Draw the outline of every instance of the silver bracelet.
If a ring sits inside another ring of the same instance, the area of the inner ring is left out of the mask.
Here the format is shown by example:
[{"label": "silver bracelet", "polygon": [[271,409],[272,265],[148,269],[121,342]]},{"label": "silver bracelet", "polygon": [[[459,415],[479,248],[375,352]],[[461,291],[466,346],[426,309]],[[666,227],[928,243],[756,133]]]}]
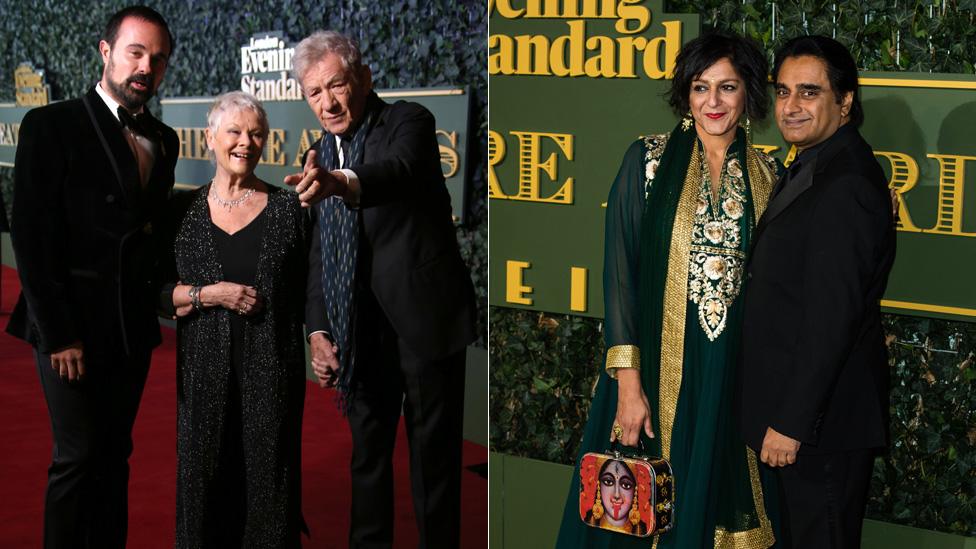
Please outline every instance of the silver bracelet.
[{"label": "silver bracelet", "polygon": [[195,310],[200,311],[203,307],[200,298],[201,286],[193,286],[189,291],[189,296],[192,305]]}]

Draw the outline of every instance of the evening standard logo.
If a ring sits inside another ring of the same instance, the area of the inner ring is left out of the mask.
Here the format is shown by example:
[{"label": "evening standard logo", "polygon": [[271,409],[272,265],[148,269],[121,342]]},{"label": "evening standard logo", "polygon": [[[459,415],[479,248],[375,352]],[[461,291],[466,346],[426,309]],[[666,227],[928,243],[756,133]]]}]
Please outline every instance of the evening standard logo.
[{"label": "evening standard logo", "polygon": [[247,44],[241,47],[241,90],[253,95],[262,101],[279,101],[302,100],[303,96],[297,80],[289,76],[292,69],[292,59],[294,55],[294,47],[286,47],[282,32],[264,32],[252,36]]},{"label": "evening standard logo", "polygon": [[30,63],[25,62],[19,65],[15,70],[15,93],[16,105],[22,107],[30,107],[43,106],[48,104],[50,99],[50,87],[45,81],[45,70],[37,69]]},{"label": "evening standard logo", "polygon": [[[612,78],[639,78],[643,75],[654,80],[670,78],[682,43],[682,21],[663,19],[659,11],[660,29],[651,34],[652,10],[643,4],[647,0],[489,0],[489,16],[498,21],[509,20],[526,26],[503,26],[514,31],[489,34],[488,73],[492,76],[530,76]],[[563,22],[547,34],[537,33],[538,21]],[[606,26],[599,26],[600,30],[594,30],[595,21],[613,22],[612,31],[605,34]]]}]

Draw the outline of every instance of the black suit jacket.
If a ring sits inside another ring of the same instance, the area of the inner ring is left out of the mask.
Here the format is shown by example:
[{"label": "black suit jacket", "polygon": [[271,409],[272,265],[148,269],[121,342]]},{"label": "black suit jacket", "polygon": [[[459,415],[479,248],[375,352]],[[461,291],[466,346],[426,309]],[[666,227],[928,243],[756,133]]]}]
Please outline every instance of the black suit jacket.
[{"label": "black suit jacket", "polygon": [[14,173],[14,204],[11,222],[11,234],[22,290],[6,331],[31,343],[44,354],[81,340],[87,357],[112,357],[151,349],[160,342],[152,279],[157,262],[152,241],[152,221],[160,213],[173,186],[179,142],[175,131],[152,118],[149,124],[159,145],[153,171],[145,190],[140,187],[136,160],[120,125],[93,87],[84,97],[56,103],[28,111],[21,124]]},{"label": "black suit jacket", "polygon": [[759,451],[768,426],[801,442],[800,453],[820,453],[885,446],[887,442],[888,370],[879,306],[895,254],[895,234],[886,179],[871,150],[854,127],[843,126],[818,151],[815,158],[802,158],[803,164],[789,184],[773,196],[754,233],[752,254],[747,267],[742,352],[737,394],[740,428],[748,445]]},{"label": "black suit jacket", "polygon": [[[362,163],[348,167],[358,175],[361,186],[361,220],[357,272],[358,284],[367,284],[398,335],[422,358],[436,360],[459,350],[475,339],[475,308],[473,288],[469,273],[459,253],[449,197],[441,170],[433,115],[419,104],[400,101],[389,105],[372,94],[367,107],[377,111],[365,142]],[[331,332],[322,297],[319,231],[315,228],[312,237],[306,320],[308,332],[320,330]]]}]

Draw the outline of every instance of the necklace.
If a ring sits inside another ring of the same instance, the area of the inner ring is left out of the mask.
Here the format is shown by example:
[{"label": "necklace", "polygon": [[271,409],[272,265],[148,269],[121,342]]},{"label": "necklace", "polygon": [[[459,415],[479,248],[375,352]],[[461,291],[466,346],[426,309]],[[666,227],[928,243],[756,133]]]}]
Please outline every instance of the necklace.
[{"label": "necklace", "polygon": [[211,181],[210,191],[209,195],[219,205],[230,211],[233,207],[238,206],[248,200],[254,192],[254,188],[248,188],[244,193],[244,194],[237,198],[232,200],[225,200],[220,197],[213,185],[213,181]]}]

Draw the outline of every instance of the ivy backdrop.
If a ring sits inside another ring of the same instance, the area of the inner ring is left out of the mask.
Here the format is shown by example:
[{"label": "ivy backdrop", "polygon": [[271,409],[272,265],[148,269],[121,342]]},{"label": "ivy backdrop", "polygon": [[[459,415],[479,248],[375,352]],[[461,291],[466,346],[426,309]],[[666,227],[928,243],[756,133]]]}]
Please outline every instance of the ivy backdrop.
[{"label": "ivy backdrop", "polygon": [[[884,319],[891,363],[892,446],[887,454],[876,462],[868,511],[869,518],[976,537],[976,324],[887,315]],[[575,459],[593,388],[603,365],[603,336],[599,319],[493,307],[490,312],[491,381],[490,385],[491,447],[493,451],[569,464]],[[861,70],[973,73],[976,56],[975,0],[944,1],[866,0],[844,2],[737,0],[664,1],[668,13],[700,13],[704,29],[725,29],[747,34],[762,42],[770,53],[787,39],[802,34],[823,34],[835,37],[850,48]]]},{"label": "ivy backdrop", "polygon": [[[467,162],[473,168],[469,223],[458,229],[458,240],[474,281],[479,303],[481,333],[486,334],[487,282],[487,225],[485,152],[487,148],[487,14],[483,2],[472,0],[265,0],[203,1],[195,0],[144,0],[166,18],[178,45],[159,93],[160,97],[216,95],[239,87],[239,47],[254,33],[281,29],[289,40],[296,42],[317,29],[337,29],[356,37],[372,70],[377,88],[453,86],[467,86],[472,96],[471,126],[475,138]],[[45,70],[54,100],[80,96],[101,77],[101,61],[96,48],[101,33],[111,13],[139,0],[0,0],[0,101],[14,101],[14,70],[20,62],[28,61]],[[7,208],[11,208],[11,168],[0,168],[0,188]],[[149,106],[158,113],[158,100]],[[487,344],[484,335],[478,344]]]}]

